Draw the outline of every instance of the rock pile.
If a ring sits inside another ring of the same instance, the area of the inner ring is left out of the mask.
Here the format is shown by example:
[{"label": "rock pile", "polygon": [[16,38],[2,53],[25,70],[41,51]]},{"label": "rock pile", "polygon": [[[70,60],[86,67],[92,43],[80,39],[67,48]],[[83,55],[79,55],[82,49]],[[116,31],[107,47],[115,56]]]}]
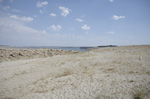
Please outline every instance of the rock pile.
[{"label": "rock pile", "polygon": [[22,59],[35,58],[50,57],[50,56],[59,55],[68,54],[78,52],[76,51],[67,50],[55,49],[0,49],[0,62],[12,60]]}]

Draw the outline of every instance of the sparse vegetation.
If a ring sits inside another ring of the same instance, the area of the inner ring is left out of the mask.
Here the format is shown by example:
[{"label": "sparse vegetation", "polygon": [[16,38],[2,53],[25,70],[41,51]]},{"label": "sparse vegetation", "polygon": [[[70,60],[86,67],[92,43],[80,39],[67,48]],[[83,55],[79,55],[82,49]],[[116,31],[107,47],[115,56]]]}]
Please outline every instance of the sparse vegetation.
[{"label": "sparse vegetation", "polygon": [[143,99],[143,96],[142,92],[137,92],[133,95],[133,99]]},{"label": "sparse vegetation", "polygon": [[[150,63],[150,52],[149,47],[118,47],[114,50],[107,48],[99,49],[95,49],[88,52],[81,52],[77,54],[69,54],[53,56],[53,57],[24,60],[5,62],[0,63],[0,98],[6,97],[14,97],[18,99],[21,98],[25,99],[34,98],[48,98],[59,99],[63,98],[68,99],[72,98],[83,99],[150,99],[150,83],[149,85],[150,77],[149,65]],[[139,55],[142,56],[142,60],[139,60]],[[140,51],[140,55],[139,54]]]},{"label": "sparse vegetation", "polygon": [[68,69],[65,69],[67,70],[63,70],[65,71],[61,73],[56,75],[56,78],[66,76],[73,74],[73,71]]}]

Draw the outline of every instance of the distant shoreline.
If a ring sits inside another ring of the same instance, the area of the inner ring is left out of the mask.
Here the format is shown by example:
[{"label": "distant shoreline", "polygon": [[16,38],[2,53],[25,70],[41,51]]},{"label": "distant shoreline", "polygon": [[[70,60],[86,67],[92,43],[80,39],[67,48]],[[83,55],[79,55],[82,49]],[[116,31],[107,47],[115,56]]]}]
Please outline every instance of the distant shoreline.
[{"label": "distant shoreline", "polygon": [[118,47],[115,45],[110,45],[96,46],[81,46],[77,47],[65,46],[67,47],[63,46],[9,46],[5,45],[7,46],[3,45],[0,45],[0,48],[16,49],[57,49],[68,50],[81,51],[85,51],[93,49],[101,48],[108,47]]},{"label": "distant shoreline", "polygon": [[14,46],[4,45],[0,45],[0,49],[6,49],[4,48],[9,49],[54,49],[63,50],[67,50],[71,51],[69,50],[74,51],[87,51],[95,49],[103,48],[118,47],[125,47],[140,46],[150,46],[148,45],[127,45],[123,46],[113,45],[107,45],[93,46],[79,46],[75,47],[71,46]]}]

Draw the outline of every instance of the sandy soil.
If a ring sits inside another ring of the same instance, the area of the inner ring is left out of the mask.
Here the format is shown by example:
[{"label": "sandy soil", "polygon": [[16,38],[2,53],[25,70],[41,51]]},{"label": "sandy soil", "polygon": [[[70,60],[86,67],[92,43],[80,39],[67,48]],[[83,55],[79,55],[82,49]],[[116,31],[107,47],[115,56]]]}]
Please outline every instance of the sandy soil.
[{"label": "sandy soil", "polygon": [[17,99],[150,99],[150,46],[125,46],[127,47],[104,48],[92,50],[88,52],[81,52],[72,54],[64,55],[57,55],[52,57],[42,58],[28,59],[12,61],[4,62],[0,62],[0,98]]}]

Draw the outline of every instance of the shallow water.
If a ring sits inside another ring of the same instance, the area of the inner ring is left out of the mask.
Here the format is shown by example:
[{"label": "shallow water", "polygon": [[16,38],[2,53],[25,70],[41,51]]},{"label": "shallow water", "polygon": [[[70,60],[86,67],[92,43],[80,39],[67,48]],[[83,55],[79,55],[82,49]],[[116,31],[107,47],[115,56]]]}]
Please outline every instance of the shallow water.
[{"label": "shallow water", "polygon": [[10,47],[10,46],[6,48],[19,49],[42,49],[40,48],[49,49],[59,49],[68,50],[81,51],[87,51],[88,49],[87,48],[89,47],[83,47],[85,48],[81,47],[61,47],[47,46],[22,46]]}]

